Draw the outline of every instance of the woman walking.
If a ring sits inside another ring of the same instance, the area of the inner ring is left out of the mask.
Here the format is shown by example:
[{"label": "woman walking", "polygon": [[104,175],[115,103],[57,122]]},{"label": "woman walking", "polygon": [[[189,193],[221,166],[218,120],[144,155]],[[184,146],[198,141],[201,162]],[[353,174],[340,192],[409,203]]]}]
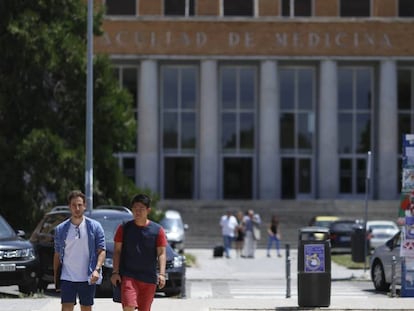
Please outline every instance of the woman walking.
[{"label": "woman walking", "polygon": [[281,239],[278,216],[274,215],[273,215],[267,231],[268,233],[267,256],[268,257],[270,257],[270,251],[272,247],[273,243],[275,243],[276,252],[278,257],[281,257],[280,250],[280,237]]}]

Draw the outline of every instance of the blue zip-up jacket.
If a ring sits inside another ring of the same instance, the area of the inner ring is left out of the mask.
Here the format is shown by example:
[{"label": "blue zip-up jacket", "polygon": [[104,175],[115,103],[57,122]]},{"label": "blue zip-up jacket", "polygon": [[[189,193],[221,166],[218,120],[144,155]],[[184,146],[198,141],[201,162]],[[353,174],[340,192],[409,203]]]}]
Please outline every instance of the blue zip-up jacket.
[{"label": "blue zip-up jacket", "polygon": [[[85,216],[85,219],[88,236],[89,256],[89,260],[88,271],[85,272],[89,277],[95,269],[97,263],[98,255],[97,251],[100,249],[106,250],[104,231],[101,224],[97,221],[93,219],[89,218]],[[65,245],[65,241],[70,227],[70,218],[69,218],[57,226],[55,230],[54,243],[55,252],[59,253],[61,263],[63,262]]]}]

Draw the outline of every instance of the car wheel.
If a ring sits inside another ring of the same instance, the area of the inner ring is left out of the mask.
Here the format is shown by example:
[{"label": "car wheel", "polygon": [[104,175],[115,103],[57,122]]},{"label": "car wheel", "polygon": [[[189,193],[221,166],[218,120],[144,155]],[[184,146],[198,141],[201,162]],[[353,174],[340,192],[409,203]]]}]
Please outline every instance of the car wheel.
[{"label": "car wheel", "polygon": [[178,289],[176,289],[172,290],[164,291],[165,296],[168,297],[177,296],[181,294],[181,290],[180,289],[176,290]]},{"label": "car wheel", "polygon": [[384,269],[382,264],[378,261],[376,261],[373,266],[372,271],[372,276],[373,284],[376,290],[379,291],[388,291],[391,284],[387,283],[386,284]]},{"label": "car wheel", "polygon": [[43,280],[39,280],[38,285],[38,287],[37,285],[38,289],[42,291],[42,290],[45,291],[48,287],[48,285],[49,283]]},{"label": "car wheel", "polygon": [[27,283],[18,286],[20,292],[28,295],[36,293],[38,288],[38,283],[37,279],[32,279],[34,280],[31,280]]}]

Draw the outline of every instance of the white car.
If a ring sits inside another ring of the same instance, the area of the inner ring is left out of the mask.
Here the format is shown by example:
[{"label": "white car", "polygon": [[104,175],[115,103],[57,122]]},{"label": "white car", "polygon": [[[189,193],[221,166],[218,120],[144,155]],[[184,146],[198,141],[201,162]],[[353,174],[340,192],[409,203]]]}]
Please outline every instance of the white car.
[{"label": "white car", "polygon": [[367,222],[367,231],[370,232],[370,242],[371,248],[375,248],[382,245],[396,234],[400,230],[398,226],[395,222],[387,220],[373,220]]},{"label": "white car", "polygon": [[161,226],[164,228],[168,242],[172,247],[174,249],[181,253],[184,251],[185,232],[188,228],[188,225],[183,223],[182,217],[178,211],[172,210],[166,210],[164,218],[160,222]]},{"label": "white car", "polygon": [[376,248],[371,256],[370,262],[371,278],[376,291],[388,291],[392,282],[392,267],[394,259],[395,261],[395,275],[396,285],[401,285],[401,268],[400,245],[400,232],[398,232],[390,239],[384,244]]}]

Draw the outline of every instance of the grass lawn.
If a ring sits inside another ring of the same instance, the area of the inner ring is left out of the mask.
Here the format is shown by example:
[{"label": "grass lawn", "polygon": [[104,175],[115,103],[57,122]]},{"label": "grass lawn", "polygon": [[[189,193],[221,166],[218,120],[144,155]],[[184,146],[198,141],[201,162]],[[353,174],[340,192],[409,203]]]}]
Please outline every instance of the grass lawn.
[{"label": "grass lawn", "polygon": [[[350,269],[364,269],[364,264],[362,261],[361,263],[353,262],[352,259],[351,254],[332,254],[331,257],[332,262],[334,262],[339,265],[344,266]],[[367,257],[366,260],[366,268],[369,268],[369,257]]]}]

